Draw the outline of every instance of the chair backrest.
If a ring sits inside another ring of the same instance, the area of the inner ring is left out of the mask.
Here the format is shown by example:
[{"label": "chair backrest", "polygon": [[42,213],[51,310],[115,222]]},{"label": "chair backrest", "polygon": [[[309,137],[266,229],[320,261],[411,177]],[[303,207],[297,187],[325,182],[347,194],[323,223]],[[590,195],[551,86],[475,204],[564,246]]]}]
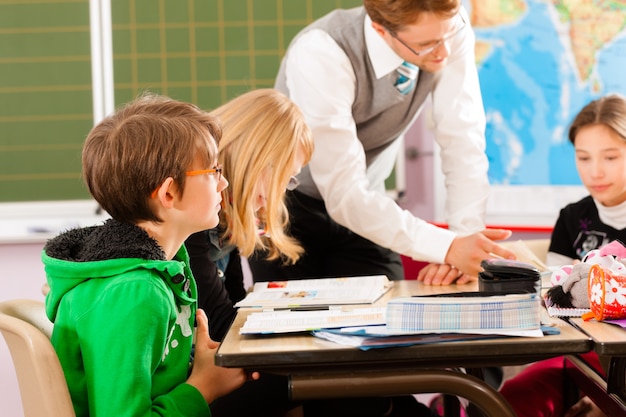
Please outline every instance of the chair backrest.
[{"label": "chair backrest", "polygon": [[44,303],[38,300],[11,300],[0,302],[0,331],[5,339],[12,357],[19,385],[23,408],[25,417],[75,417],[74,411],[64,374],[56,353],[49,339],[52,331],[52,324],[45,315]]}]

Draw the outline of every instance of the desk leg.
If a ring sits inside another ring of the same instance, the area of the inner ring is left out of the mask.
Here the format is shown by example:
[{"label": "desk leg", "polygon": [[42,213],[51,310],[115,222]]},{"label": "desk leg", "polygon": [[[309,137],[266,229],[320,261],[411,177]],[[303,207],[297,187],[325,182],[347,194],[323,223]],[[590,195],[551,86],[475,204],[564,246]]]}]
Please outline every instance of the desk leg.
[{"label": "desk leg", "polygon": [[304,400],[328,398],[360,397],[426,393],[440,393],[460,396],[468,400],[485,412],[487,417],[516,417],[515,413],[510,406],[499,393],[483,381],[473,376],[452,371],[442,370],[417,370],[398,372],[388,371],[372,372],[356,374],[352,373],[323,375],[292,375],[290,381],[290,391],[292,400]]},{"label": "desk leg", "polygon": [[[593,400],[596,405],[608,416],[623,416],[626,411],[626,405],[622,399],[617,395],[608,390],[606,381],[593,369],[583,361],[575,356],[567,356],[566,365],[567,373],[580,389]],[[624,376],[622,369],[622,381]]]},{"label": "desk leg", "polygon": [[607,392],[611,394],[617,394],[622,400],[626,400],[626,358],[622,357],[613,357],[610,359],[607,381]]}]

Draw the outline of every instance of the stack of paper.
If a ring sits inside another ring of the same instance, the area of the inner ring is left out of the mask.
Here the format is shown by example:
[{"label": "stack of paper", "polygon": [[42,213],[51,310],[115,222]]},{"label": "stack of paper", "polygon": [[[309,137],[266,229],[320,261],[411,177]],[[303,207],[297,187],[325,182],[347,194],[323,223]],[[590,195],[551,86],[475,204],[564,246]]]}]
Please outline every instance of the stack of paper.
[{"label": "stack of paper", "polygon": [[502,338],[514,336],[519,337],[543,337],[543,330],[550,332],[551,328],[545,328],[525,330],[492,330],[486,331],[482,330],[457,332],[446,331],[442,332],[393,332],[388,330],[386,326],[366,326],[362,327],[350,327],[346,328],[317,330],[312,333],[317,337],[340,344],[355,347],[365,350],[376,348],[407,346],[422,344],[477,340]]},{"label": "stack of paper", "polygon": [[387,330],[396,333],[433,332],[459,332],[480,330],[487,332],[491,331],[495,332],[505,330],[527,330],[540,328],[540,306],[539,297],[535,294],[531,293],[496,295],[481,295],[481,293],[456,293],[439,296],[429,296],[396,298],[389,301],[386,314]]},{"label": "stack of paper", "polygon": [[[322,330],[313,332],[316,337],[334,342],[343,345],[357,347],[363,350],[367,350],[377,348],[410,346],[418,344],[425,344],[488,339],[503,338],[507,335],[488,334],[440,333],[391,335],[383,336],[371,336],[366,333],[358,334],[352,334],[341,330],[337,331]],[[538,336],[535,334],[524,334],[524,336]]]},{"label": "stack of paper", "polygon": [[384,275],[348,277],[263,282],[255,283],[252,291],[244,299],[237,303],[234,307],[269,308],[283,308],[320,305],[325,306],[343,304],[369,304],[374,302],[391,288],[392,282]]},{"label": "stack of paper", "polygon": [[338,307],[325,310],[309,311],[295,310],[273,311],[257,312],[249,314],[245,323],[240,329],[239,334],[268,334],[307,331],[355,326],[385,325],[385,308],[355,308],[347,311]]}]

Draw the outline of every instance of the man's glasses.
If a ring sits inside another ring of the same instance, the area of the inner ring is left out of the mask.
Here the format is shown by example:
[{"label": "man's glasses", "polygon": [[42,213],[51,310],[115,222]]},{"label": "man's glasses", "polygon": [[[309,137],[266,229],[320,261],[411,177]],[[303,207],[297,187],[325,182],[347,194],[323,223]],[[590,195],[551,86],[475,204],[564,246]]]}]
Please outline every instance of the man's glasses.
[{"label": "man's glasses", "polygon": [[292,178],[291,176],[287,185],[286,188],[288,191],[292,191],[296,189],[299,185],[300,183],[298,179],[296,177],[292,176]]},{"label": "man's glasses", "polygon": [[201,170],[188,171],[186,172],[186,176],[194,176],[207,174],[211,175],[215,175],[218,183],[221,179],[222,175],[222,170],[223,170],[221,165],[217,165],[216,168]]},{"label": "man's glasses", "polygon": [[411,51],[414,55],[419,56],[423,56],[431,53],[445,42],[449,41],[458,34],[466,27],[466,23],[462,16],[459,13],[460,22],[457,27],[453,31],[446,35],[441,39],[424,48],[417,51],[411,47],[404,41],[399,38],[395,32],[388,30],[389,33],[404,46]]}]

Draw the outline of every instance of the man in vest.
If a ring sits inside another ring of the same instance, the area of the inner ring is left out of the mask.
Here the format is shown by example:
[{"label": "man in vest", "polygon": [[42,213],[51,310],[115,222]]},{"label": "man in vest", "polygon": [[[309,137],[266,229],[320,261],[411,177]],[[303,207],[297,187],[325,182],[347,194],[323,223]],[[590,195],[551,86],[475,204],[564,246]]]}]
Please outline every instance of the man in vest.
[{"label": "man in vest", "polygon": [[[335,276],[385,274],[392,279],[404,279],[400,254],[432,264],[421,270],[418,278],[428,284],[464,283],[478,276],[481,260],[497,255],[514,260],[514,254],[494,242],[510,236],[510,231],[484,228],[484,215],[489,186],[487,175],[488,163],[485,153],[485,119],[474,54],[474,35],[460,0],[364,0],[364,7],[333,11],[302,30],[292,41],[281,64],[275,87],[286,94],[300,106],[313,133],[316,148],[312,159],[297,177],[300,185],[287,196],[292,235],[304,246],[304,254],[295,265],[284,266],[280,261],[266,262],[260,253],[250,259],[254,280],[259,281]],[[400,208],[394,200],[384,194],[384,181],[393,169],[402,136],[419,114],[428,96],[432,97],[432,114],[437,142],[440,147],[447,194],[446,215],[450,230],[436,227]]]}]

